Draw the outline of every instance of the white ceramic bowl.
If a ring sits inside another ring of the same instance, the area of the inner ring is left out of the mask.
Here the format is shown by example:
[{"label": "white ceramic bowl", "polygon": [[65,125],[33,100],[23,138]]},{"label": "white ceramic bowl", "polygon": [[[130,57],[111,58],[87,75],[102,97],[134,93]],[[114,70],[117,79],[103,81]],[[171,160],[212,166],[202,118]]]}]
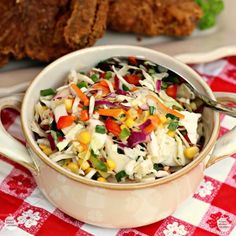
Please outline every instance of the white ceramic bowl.
[{"label": "white ceramic bowl", "polygon": [[[29,169],[32,173],[39,187],[47,199],[54,205],[69,215],[84,222],[105,227],[114,227],[121,228],[141,226],[155,222],[169,216],[178,206],[182,202],[189,196],[193,194],[202,179],[205,166],[213,163],[223,156],[231,154],[236,151],[236,130],[232,131],[216,142],[219,128],[219,114],[208,109],[204,109],[203,118],[205,129],[206,143],[198,158],[179,171],[167,177],[155,181],[151,183],[135,183],[131,184],[103,183],[87,179],[69,172],[51,161],[40,149],[36,143],[30,125],[33,118],[34,106],[38,100],[40,90],[50,87],[56,88],[62,84],[66,76],[71,69],[82,70],[86,70],[90,68],[100,61],[115,56],[142,56],[156,63],[173,70],[189,80],[199,91],[213,99],[216,99],[211,90],[201,77],[190,68],[177,60],[161,53],[152,50],[139,47],[127,46],[104,46],[100,47],[95,47],[74,52],[59,59],[49,65],[35,78],[24,96],[21,112],[21,120],[24,133],[27,143],[27,148],[8,135],[0,123],[0,152]],[[0,110],[6,107],[20,107],[23,96],[17,96],[0,99]],[[231,94],[225,94],[225,99],[235,101],[235,96]],[[221,147],[223,142],[226,148]]]}]

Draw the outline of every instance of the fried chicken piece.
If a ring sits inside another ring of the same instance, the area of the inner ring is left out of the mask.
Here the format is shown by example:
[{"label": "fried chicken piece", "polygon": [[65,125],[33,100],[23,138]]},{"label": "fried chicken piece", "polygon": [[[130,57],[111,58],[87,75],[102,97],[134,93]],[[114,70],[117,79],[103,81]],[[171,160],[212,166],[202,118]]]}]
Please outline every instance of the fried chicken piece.
[{"label": "fried chicken piece", "polygon": [[202,15],[202,11],[200,7],[192,0],[142,0],[144,1],[136,0],[110,0],[110,7],[108,15],[108,27],[113,30],[121,32],[133,32],[139,34],[151,36],[158,35],[185,36],[190,35],[195,28],[198,21]]},{"label": "fried chicken piece", "polygon": [[46,62],[51,61],[71,51],[90,46],[94,44],[96,40],[102,36],[106,27],[106,20],[108,8],[108,0],[22,0],[0,0],[0,65],[7,62],[10,56],[20,59],[27,57]]}]

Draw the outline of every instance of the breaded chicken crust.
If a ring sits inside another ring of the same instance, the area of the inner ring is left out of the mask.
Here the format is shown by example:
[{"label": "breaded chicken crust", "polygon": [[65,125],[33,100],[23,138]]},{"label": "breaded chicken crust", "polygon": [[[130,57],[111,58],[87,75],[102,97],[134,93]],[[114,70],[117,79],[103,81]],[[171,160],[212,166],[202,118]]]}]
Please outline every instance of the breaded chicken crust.
[{"label": "breaded chicken crust", "polygon": [[7,63],[10,57],[21,59],[27,57],[38,60],[48,62],[53,60],[67,53],[75,50],[93,45],[103,34],[106,28],[106,23],[108,7],[108,0],[22,0],[0,0],[0,65]]},{"label": "breaded chicken crust", "polygon": [[108,14],[108,28],[115,31],[124,32],[130,32],[145,35],[151,36],[160,35],[183,36],[187,36],[191,34],[196,27],[196,24],[203,14],[201,8],[192,0],[124,0],[109,0],[110,8]]}]

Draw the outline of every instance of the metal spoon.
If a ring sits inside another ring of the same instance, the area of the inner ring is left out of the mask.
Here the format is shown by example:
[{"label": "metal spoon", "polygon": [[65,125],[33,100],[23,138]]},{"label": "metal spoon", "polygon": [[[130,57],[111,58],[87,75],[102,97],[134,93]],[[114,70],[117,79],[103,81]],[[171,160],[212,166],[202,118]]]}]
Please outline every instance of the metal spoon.
[{"label": "metal spoon", "polygon": [[[181,76],[186,82],[186,84],[185,84],[195,95],[197,97],[202,100],[205,105],[206,106],[210,108],[219,112],[221,112],[233,117],[236,117],[236,108],[228,106],[213,100],[210,98],[200,93],[194,86],[190,84],[186,78],[184,78]],[[110,58],[104,61],[106,63],[110,65],[117,65],[120,63],[127,63],[128,61],[128,57],[118,56],[119,57],[111,58]],[[137,59],[140,64],[144,64],[144,62],[148,62],[147,61],[156,66],[160,66],[159,65],[142,57],[137,57]],[[175,73],[177,76],[177,73],[171,70],[169,70]],[[170,69],[166,68],[164,69],[168,70]],[[163,66],[160,67],[164,68]]]}]

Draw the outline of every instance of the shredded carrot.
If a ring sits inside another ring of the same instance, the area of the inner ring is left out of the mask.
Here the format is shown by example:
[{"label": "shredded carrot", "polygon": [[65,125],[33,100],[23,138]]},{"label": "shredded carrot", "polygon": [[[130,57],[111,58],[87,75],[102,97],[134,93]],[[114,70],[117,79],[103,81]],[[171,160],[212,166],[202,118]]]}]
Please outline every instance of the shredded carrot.
[{"label": "shredded carrot", "polygon": [[166,106],[161,102],[160,101],[159,99],[152,95],[148,95],[147,98],[149,98],[155,101],[159,107],[165,111],[166,112],[176,116],[177,117],[181,119],[184,119],[185,116],[182,114],[178,112],[177,111],[170,108]]},{"label": "shredded carrot", "polygon": [[155,130],[156,126],[151,123],[151,124],[145,127],[144,130],[145,133],[150,133]]},{"label": "shredded carrot", "polygon": [[73,89],[78,96],[83,102],[85,106],[88,106],[89,104],[89,98],[83,93],[79,87],[78,88],[76,84],[71,84],[72,89]]},{"label": "shredded carrot", "polygon": [[151,124],[144,128],[144,132],[146,133],[150,133],[156,129],[159,123],[160,124],[161,122],[158,116],[156,115],[152,115],[154,116],[149,116],[148,120],[149,119],[151,120]]},{"label": "shredded carrot", "polygon": [[102,79],[102,81],[101,79],[99,84],[105,87],[109,88],[108,84],[107,84],[106,80]]},{"label": "shredded carrot", "polygon": [[133,92],[138,90],[138,88],[134,86],[135,87],[132,87],[131,91]]},{"label": "shredded carrot", "polygon": [[98,109],[97,111],[99,115],[106,116],[110,116],[116,118],[123,114],[125,114],[125,111],[122,109]]},{"label": "shredded carrot", "polygon": [[[110,91],[110,88],[109,90],[108,86],[104,86],[100,83],[97,83],[91,87],[96,90],[101,90],[103,93],[103,95],[107,95]],[[107,83],[105,84],[107,85]]]},{"label": "shredded carrot", "polygon": [[143,112],[143,111],[139,106],[136,110],[138,114],[142,114]]},{"label": "shredded carrot", "polygon": [[153,124],[157,126],[157,125],[161,123],[161,122],[160,118],[156,115],[152,115],[151,117],[150,115],[148,119],[150,119],[152,123]]}]

